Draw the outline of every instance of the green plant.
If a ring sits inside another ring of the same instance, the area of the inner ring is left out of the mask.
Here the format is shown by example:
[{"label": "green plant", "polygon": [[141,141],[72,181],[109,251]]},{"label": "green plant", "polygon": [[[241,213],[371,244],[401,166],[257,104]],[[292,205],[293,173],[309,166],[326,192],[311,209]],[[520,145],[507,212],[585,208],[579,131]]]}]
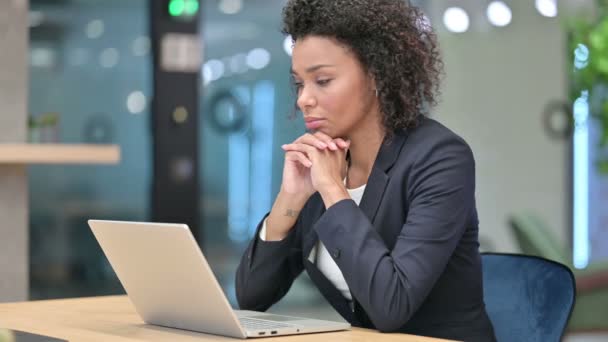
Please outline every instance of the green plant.
[{"label": "green plant", "polygon": [[49,127],[56,126],[59,122],[59,113],[48,112],[43,114],[36,117],[29,117],[28,121],[28,125],[30,128],[45,127]]},{"label": "green plant", "polygon": [[[571,20],[568,28],[571,35],[570,51],[575,51],[574,66],[571,70],[572,85],[570,98],[573,102],[587,92],[589,100],[591,115],[599,124],[601,130],[599,145],[603,151],[608,147],[608,0],[599,0],[596,2],[597,14],[593,19],[585,16]],[[601,173],[608,174],[608,155],[604,153],[596,161],[598,169]]]}]

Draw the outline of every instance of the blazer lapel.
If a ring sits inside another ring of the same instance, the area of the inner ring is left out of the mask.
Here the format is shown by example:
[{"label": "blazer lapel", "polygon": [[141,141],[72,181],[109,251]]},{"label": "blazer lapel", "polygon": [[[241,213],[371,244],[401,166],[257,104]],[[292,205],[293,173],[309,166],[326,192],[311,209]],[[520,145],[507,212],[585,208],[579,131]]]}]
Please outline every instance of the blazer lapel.
[{"label": "blazer lapel", "polygon": [[[403,146],[406,139],[405,133],[398,133],[393,134],[392,139],[384,141],[376,159],[362,198],[359,207],[373,223],[381,200],[385,191],[389,178],[387,173],[394,164]],[[311,227],[309,231],[304,233],[302,244],[303,260],[306,269],[312,281],[316,284],[320,291],[332,306],[348,321],[355,326],[361,326],[360,318],[351,310],[348,302],[337,289],[321,272],[315,264],[316,260],[309,261],[309,257],[312,250],[316,245],[319,239],[315,230]],[[313,221],[314,223],[325,211],[322,199],[318,198],[320,205]]]},{"label": "blazer lapel", "polygon": [[[405,142],[407,135],[405,132],[396,132],[390,140],[385,140],[381,146],[375,161],[362,198],[359,206],[369,219],[373,222],[380,203],[388,183],[389,178],[387,173],[394,164]],[[307,260],[312,249],[318,241],[318,237],[315,230],[311,228],[303,237],[303,254]],[[323,202],[318,193],[313,196],[318,196],[317,200],[319,204],[318,211],[315,221],[325,212]]]},{"label": "blazer lapel", "polygon": [[381,146],[376,159],[366,186],[363,196],[359,205],[360,209],[364,212],[371,222],[373,222],[382,198],[389,180],[388,172],[397,159],[407,137],[404,132],[399,132],[394,134],[390,140],[385,140]]}]

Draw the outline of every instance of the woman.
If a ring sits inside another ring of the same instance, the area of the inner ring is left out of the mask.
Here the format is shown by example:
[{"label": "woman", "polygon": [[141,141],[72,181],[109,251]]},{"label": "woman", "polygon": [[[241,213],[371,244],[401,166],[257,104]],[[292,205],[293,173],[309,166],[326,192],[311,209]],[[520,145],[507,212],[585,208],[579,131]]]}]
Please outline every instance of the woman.
[{"label": "woman", "polygon": [[282,186],[270,213],[262,221],[237,270],[236,281],[237,299],[242,309],[264,311],[284,296],[297,276],[305,269],[331,305],[354,326],[378,329],[383,332],[399,332],[469,341],[494,341],[494,332],[484,307],[480,258],[478,250],[478,222],[475,203],[475,167],[472,153],[465,141],[437,122],[425,117],[425,109],[435,103],[442,66],[435,35],[418,9],[400,0],[290,0],[283,11],[284,32],[293,37],[292,74],[297,90],[297,105],[302,112],[309,132],[283,147],[285,154]]}]

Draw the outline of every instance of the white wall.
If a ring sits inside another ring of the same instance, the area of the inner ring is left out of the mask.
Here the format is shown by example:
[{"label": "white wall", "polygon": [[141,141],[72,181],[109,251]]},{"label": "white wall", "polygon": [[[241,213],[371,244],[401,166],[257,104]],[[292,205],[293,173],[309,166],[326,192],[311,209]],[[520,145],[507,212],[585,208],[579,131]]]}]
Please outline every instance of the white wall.
[{"label": "white wall", "polygon": [[436,108],[435,117],[464,137],[472,147],[477,161],[477,196],[481,236],[489,240],[496,251],[519,251],[507,224],[507,219],[510,214],[529,209],[539,214],[563,243],[567,243],[571,229],[569,219],[568,142],[551,140],[544,132],[540,115],[548,101],[567,98],[567,69],[571,62],[566,43],[566,33],[558,19],[541,17],[534,8],[533,1],[509,1],[514,15],[511,25],[504,28],[492,28],[487,24],[482,7],[472,12],[471,31],[464,34],[452,34],[445,31],[441,22],[442,2],[435,1],[430,10],[431,19],[440,36],[446,71],[441,104]]}]

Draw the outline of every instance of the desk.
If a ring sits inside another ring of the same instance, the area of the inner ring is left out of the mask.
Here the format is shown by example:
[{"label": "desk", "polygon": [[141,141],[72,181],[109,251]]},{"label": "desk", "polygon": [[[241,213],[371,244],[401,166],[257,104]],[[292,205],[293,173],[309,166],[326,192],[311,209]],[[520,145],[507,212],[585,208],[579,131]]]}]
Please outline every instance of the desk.
[{"label": "desk", "polygon": [[[0,304],[0,327],[74,341],[212,341],[239,341],[235,339],[174,329],[145,325],[126,296],[100,297],[39,301]],[[401,334],[383,334],[373,330],[355,328],[350,331],[254,339],[259,342],[337,341],[372,342],[388,342],[397,341],[404,342],[419,341],[423,342],[446,341],[437,339]]]}]

